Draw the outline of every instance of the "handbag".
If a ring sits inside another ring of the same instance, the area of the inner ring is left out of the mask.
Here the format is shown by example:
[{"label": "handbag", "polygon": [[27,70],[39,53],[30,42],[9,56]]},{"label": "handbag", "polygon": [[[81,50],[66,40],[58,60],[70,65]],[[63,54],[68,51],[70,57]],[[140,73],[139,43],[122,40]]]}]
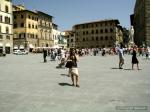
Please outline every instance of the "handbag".
[{"label": "handbag", "polygon": [[73,64],[74,63],[70,60],[69,59],[66,63],[65,67],[68,68],[72,68]]}]

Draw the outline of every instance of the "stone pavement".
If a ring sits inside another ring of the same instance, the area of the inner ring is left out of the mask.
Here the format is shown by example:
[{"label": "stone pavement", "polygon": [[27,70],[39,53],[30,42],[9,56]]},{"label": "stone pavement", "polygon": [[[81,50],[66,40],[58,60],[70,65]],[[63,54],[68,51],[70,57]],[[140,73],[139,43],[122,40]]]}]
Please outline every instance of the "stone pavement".
[{"label": "stone pavement", "polygon": [[79,62],[80,84],[80,88],[70,86],[72,80],[67,75],[69,69],[55,69],[59,61],[49,61],[49,58],[47,63],[43,63],[42,54],[16,55],[11,54],[4,57],[0,57],[0,112],[150,112],[150,60],[146,60],[144,56],[139,58],[140,66],[141,70],[131,70],[131,56],[125,56],[125,64],[122,70],[118,69],[118,56],[108,56],[104,57],[100,56],[91,56],[81,57]]}]

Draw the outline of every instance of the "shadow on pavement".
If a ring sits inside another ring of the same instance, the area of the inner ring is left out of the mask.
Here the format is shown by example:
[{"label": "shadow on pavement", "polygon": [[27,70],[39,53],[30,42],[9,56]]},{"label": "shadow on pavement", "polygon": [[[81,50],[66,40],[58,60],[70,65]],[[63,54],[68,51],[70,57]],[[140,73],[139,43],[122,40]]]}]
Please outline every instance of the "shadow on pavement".
[{"label": "shadow on pavement", "polygon": [[123,69],[126,70],[143,70],[141,69]]},{"label": "shadow on pavement", "polygon": [[112,67],[114,68],[110,68],[113,69],[120,69],[116,67]]},{"label": "shadow on pavement", "polygon": [[67,83],[59,83],[60,86],[73,86],[71,84]]},{"label": "shadow on pavement", "polygon": [[59,74],[63,76],[68,76],[69,78],[69,75],[67,74]]},{"label": "shadow on pavement", "polygon": [[126,70],[133,70],[131,69],[123,69]]}]

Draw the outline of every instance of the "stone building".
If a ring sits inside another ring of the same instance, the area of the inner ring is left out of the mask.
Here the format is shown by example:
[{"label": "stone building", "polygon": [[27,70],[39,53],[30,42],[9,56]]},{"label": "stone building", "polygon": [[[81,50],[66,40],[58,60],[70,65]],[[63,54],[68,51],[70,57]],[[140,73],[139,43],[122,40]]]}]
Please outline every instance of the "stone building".
[{"label": "stone building", "polygon": [[134,30],[134,40],[135,44],[137,44],[139,46],[144,46],[142,47],[149,46],[150,46],[150,0],[136,0],[135,6],[134,9],[134,18],[133,23],[135,32]]},{"label": "stone building", "polygon": [[57,25],[53,23],[52,26],[53,26],[52,31],[52,33],[53,45],[58,45],[59,43],[58,44],[58,39],[61,34],[61,33],[62,32],[58,31],[58,25]]},{"label": "stone building", "polygon": [[28,10],[22,10],[20,11],[13,11],[14,17],[14,49],[26,49],[32,51],[33,48],[38,46],[38,14],[32,11]]},{"label": "stone building", "polygon": [[34,11],[26,10],[24,6],[21,5],[17,6],[14,5],[13,7],[14,21],[14,49],[26,49],[30,51],[37,47],[49,47],[53,45],[52,34],[52,16],[40,11]]},{"label": "stone building", "polygon": [[111,20],[104,20],[89,22],[87,23],[77,24],[73,26],[73,32],[75,32],[75,47],[78,48],[97,48],[113,47],[117,44],[121,42],[123,42],[122,37],[123,34],[122,33],[119,25],[119,21],[117,20],[109,19]]},{"label": "stone building", "polygon": [[13,48],[13,27],[12,12],[12,0],[0,0],[0,53],[11,53]]},{"label": "stone building", "polygon": [[65,36],[67,40],[67,47],[70,48],[74,48],[75,46],[75,39],[74,32],[72,31],[65,31]]},{"label": "stone building", "polygon": [[41,47],[49,47],[53,46],[52,31],[52,19],[53,17],[52,16],[40,11],[37,11],[38,17],[38,46]]}]

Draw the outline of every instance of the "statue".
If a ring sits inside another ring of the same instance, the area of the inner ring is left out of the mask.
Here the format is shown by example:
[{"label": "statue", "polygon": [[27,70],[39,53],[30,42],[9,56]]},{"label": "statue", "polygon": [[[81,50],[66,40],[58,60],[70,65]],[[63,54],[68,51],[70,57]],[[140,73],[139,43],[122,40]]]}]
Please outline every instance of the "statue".
[{"label": "statue", "polygon": [[64,44],[64,39],[62,35],[59,35],[58,38],[58,43],[60,44]]},{"label": "statue", "polygon": [[134,30],[133,26],[131,26],[130,31],[130,43],[132,43],[133,45],[134,41]]}]

